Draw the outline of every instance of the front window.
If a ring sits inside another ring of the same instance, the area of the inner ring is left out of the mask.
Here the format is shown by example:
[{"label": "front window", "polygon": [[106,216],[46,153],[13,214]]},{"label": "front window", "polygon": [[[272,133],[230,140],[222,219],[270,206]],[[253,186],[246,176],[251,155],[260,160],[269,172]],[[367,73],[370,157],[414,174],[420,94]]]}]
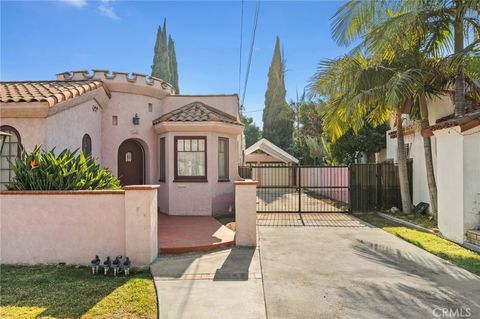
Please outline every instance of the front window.
[{"label": "front window", "polygon": [[229,164],[228,166],[229,159],[229,139],[227,138],[220,137],[218,141],[218,171],[219,175],[218,177],[219,181],[228,181],[229,177]]},{"label": "front window", "polygon": [[192,181],[206,181],[207,166],[206,165],[207,160],[206,157],[206,137],[175,137],[175,180]]},{"label": "front window", "polygon": [[0,155],[0,190],[6,190],[6,184],[10,182],[14,176],[14,173],[9,162],[15,161],[15,158],[19,156],[21,151],[20,146],[20,137],[17,131],[13,128],[9,126],[0,126],[0,131],[7,133],[12,135],[6,137],[3,149]]}]

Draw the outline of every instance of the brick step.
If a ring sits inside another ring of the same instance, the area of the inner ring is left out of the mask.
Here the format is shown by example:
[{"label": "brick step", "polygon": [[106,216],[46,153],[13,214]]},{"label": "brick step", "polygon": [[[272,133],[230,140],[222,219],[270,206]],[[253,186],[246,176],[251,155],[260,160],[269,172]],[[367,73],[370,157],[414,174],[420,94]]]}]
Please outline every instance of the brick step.
[{"label": "brick step", "polygon": [[467,242],[468,242],[474,245],[480,246],[480,230],[468,230],[466,236],[467,234]]}]

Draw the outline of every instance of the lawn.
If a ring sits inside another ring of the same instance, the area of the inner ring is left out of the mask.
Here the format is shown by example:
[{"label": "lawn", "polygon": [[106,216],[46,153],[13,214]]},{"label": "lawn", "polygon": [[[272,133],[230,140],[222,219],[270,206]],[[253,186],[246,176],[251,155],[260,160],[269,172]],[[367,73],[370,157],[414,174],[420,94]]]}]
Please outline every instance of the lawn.
[{"label": "lawn", "polygon": [[44,318],[157,318],[156,295],[153,280],[148,272],[134,274],[129,277],[118,277],[98,275],[92,276],[87,267],[33,266],[6,266],[2,265],[0,271],[1,294],[0,305],[0,318],[4,319],[9,318],[22,319],[39,317]]},{"label": "lawn", "polygon": [[460,267],[478,275],[480,275],[480,254],[465,248],[457,244],[430,233],[428,233],[405,227],[394,222],[386,219],[374,213],[369,213],[367,214],[359,214],[355,216],[392,234],[409,242]]}]

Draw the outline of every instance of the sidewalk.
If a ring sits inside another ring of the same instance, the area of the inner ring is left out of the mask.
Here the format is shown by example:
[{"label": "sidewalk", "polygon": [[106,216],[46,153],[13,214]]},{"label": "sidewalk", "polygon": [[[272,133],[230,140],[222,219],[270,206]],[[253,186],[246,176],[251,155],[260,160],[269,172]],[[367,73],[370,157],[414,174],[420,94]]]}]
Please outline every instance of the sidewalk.
[{"label": "sidewalk", "polygon": [[201,319],[230,318],[234,319],[255,318],[266,318],[261,271],[258,250],[254,249],[240,248],[235,248],[209,253],[195,253],[184,255],[162,255],[151,266],[151,270],[156,286],[159,303],[159,314],[161,319],[176,318],[194,318]]}]

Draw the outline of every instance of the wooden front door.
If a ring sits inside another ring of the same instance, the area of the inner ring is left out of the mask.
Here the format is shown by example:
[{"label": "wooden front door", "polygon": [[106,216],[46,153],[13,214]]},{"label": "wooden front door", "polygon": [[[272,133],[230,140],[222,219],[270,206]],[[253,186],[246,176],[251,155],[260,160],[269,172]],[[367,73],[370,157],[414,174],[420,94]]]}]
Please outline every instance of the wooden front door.
[{"label": "wooden front door", "polygon": [[144,152],[142,147],[137,141],[133,140],[125,140],[120,146],[118,152],[118,176],[122,185],[135,185],[144,184]]}]

